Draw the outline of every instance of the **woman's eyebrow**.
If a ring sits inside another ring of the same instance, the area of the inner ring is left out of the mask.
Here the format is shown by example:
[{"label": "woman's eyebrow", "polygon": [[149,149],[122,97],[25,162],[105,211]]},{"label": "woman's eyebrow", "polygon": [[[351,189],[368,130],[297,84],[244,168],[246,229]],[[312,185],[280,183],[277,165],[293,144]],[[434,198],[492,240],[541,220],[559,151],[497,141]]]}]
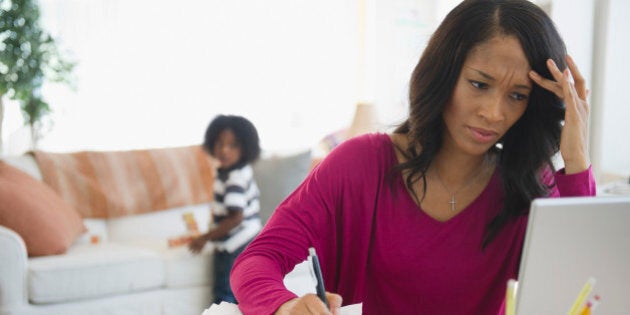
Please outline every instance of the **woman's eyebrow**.
[{"label": "woman's eyebrow", "polygon": [[[492,81],[496,81],[496,79],[492,76],[480,70],[472,68],[469,68],[472,70],[476,72],[483,77],[488,80]],[[518,89],[521,89],[529,91],[532,89],[530,85],[522,84],[515,84],[514,87]]]}]

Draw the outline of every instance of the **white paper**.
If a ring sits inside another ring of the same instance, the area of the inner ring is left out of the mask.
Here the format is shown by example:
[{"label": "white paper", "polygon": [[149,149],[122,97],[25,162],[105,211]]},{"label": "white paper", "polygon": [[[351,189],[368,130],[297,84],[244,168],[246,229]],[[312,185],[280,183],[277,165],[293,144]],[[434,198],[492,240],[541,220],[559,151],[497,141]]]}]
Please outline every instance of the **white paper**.
[{"label": "white paper", "polygon": [[[242,315],[236,304],[231,303],[223,301],[219,304],[213,304],[200,315]],[[357,303],[359,304],[355,304],[342,307],[340,310],[341,315],[361,315],[362,311],[362,303]]]},{"label": "white paper", "polygon": [[231,303],[223,301],[219,304],[213,304],[207,309],[201,314],[203,315],[242,315],[236,304]]}]

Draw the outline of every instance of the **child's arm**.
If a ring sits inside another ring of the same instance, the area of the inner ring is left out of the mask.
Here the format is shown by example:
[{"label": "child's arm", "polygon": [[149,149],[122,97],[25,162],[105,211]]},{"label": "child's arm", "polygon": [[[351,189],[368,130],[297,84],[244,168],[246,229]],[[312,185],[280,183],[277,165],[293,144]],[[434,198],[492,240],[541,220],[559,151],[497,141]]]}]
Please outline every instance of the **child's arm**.
[{"label": "child's arm", "polygon": [[227,217],[225,218],[217,225],[212,229],[203,235],[201,235],[206,237],[206,241],[213,241],[221,238],[225,236],[234,228],[240,224],[243,220],[243,210],[236,211],[230,211]]},{"label": "child's arm", "polygon": [[213,241],[221,238],[227,235],[232,229],[240,224],[243,220],[243,210],[239,211],[230,211],[227,217],[221,221],[218,225],[212,229],[196,238],[189,244],[189,248],[192,253],[196,254],[200,252],[208,241]]}]

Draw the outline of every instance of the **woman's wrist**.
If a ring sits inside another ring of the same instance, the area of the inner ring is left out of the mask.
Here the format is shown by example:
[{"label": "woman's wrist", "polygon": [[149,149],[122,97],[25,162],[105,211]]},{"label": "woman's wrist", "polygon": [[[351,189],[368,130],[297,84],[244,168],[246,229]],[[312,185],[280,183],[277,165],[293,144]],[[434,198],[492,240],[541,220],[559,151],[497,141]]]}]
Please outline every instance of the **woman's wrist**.
[{"label": "woman's wrist", "polygon": [[590,163],[591,162],[586,159],[584,159],[580,161],[565,161],[565,165],[564,166],[565,170],[565,174],[569,175],[583,172],[589,168],[590,167]]}]

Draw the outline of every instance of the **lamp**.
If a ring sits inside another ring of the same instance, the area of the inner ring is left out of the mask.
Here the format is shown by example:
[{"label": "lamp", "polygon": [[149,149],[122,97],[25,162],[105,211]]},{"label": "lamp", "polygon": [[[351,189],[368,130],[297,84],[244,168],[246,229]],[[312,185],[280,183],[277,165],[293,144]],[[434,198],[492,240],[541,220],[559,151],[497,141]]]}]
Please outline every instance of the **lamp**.
[{"label": "lamp", "polygon": [[377,131],[377,122],[375,110],[375,106],[370,103],[361,102],[357,104],[352,122],[346,133],[345,139],[348,139],[352,137],[367,133]]},{"label": "lamp", "polygon": [[327,135],[320,141],[318,151],[317,149],[315,155],[319,156],[319,155],[323,156],[329,153],[331,150],[342,142],[352,137],[367,133],[377,131],[377,122],[374,105],[370,103],[360,102],[356,106],[355,112],[351,123],[349,127],[338,130]]},{"label": "lamp", "polygon": [[372,103],[360,102],[356,106],[354,116],[349,127],[335,131],[325,136],[318,144],[313,153],[313,160],[311,164],[311,169],[315,167],[331,150],[342,142],[352,137],[371,132],[377,131],[378,127],[375,107]]}]

